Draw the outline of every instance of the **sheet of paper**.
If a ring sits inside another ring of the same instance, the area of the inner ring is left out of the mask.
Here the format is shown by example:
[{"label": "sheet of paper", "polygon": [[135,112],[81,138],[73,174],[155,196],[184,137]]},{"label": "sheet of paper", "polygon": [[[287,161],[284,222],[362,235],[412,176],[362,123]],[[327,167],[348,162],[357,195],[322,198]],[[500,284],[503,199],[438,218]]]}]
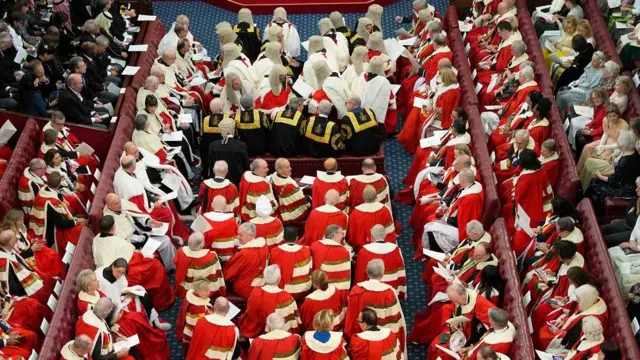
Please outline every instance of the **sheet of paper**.
[{"label": "sheet of paper", "polygon": [[617,8],[621,6],[621,0],[608,0],[608,5],[610,9],[612,9]]},{"label": "sheet of paper", "polygon": [[191,225],[191,229],[195,232],[199,232],[204,234],[206,232],[213,228],[212,227],[211,225],[203,216],[199,215],[192,223]]},{"label": "sheet of paper", "polygon": [[69,242],[68,242],[66,246],[65,251],[71,254],[73,254],[75,252],[76,246]]},{"label": "sheet of paper", "polygon": [[523,302],[525,307],[530,303],[532,299],[531,293],[529,290],[523,297]]},{"label": "sheet of paper", "polygon": [[439,261],[444,261],[446,257],[446,254],[444,253],[434,251],[426,249],[423,249],[423,253],[424,255],[432,258]]},{"label": "sheet of paper", "polygon": [[167,157],[169,160],[173,158],[176,155],[181,152],[181,148],[179,147],[172,147],[168,146],[167,149],[165,149],[167,152]]},{"label": "sheet of paper", "polygon": [[470,43],[466,43],[468,44],[465,46],[465,52],[468,54],[471,48],[471,47]]},{"label": "sheet of paper", "polygon": [[420,147],[424,149],[437,146],[440,144],[440,139],[436,137],[433,136],[431,137],[420,139]]},{"label": "sheet of paper", "polygon": [[303,80],[299,77],[293,85],[292,89],[299,94],[302,98],[307,98],[314,92],[314,88],[308,84]]},{"label": "sheet of paper", "polygon": [[411,35],[407,30],[408,29],[403,28],[399,28],[399,29],[394,30],[394,33],[400,37],[407,37]]},{"label": "sheet of paper", "polygon": [[70,264],[73,254],[66,252],[62,259],[62,262],[66,264]]},{"label": "sheet of paper", "polygon": [[166,142],[182,142],[183,135],[182,131],[174,131],[170,133],[163,133],[162,136],[162,140]]},{"label": "sheet of paper", "polygon": [[633,81],[636,87],[638,87],[640,84],[640,76],[637,72],[633,77]]},{"label": "sheet of paper", "polygon": [[47,302],[48,307],[53,311],[55,311],[56,306],[58,301],[57,300],[54,296],[50,296]]},{"label": "sheet of paper", "polygon": [[101,176],[101,173],[99,169],[96,169],[96,170],[93,175],[94,175],[94,178],[99,181]]},{"label": "sheet of paper", "polygon": [[516,226],[523,230],[527,235],[531,237],[535,236],[530,226],[530,217],[520,205],[518,205],[516,217],[517,217]]},{"label": "sheet of paper", "polygon": [[112,117],[111,118],[110,123],[113,124],[115,124],[117,121],[118,117],[114,116]]},{"label": "sheet of paper", "polygon": [[553,22],[553,15],[549,13],[545,12],[538,12],[537,14],[539,18],[543,18],[544,19],[548,22]]},{"label": "sheet of paper", "polygon": [[127,49],[128,52],[146,52],[148,49],[148,45],[146,44],[142,44],[140,45],[129,45],[129,47]]},{"label": "sheet of paper", "polygon": [[429,103],[430,99],[424,99],[419,97],[415,97],[414,99],[413,106],[419,108],[421,108]]},{"label": "sheet of paper", "polygon": [[447,294],[442,292],[438,292],[432,299],[428,304],[428,306],[434,304],[432,303],[441,302],[446,302],[450,301],[450,300]]},{"label": "sheet of paper", "polygon": [[141,252],[145,258],[152,258],[154,253],[160,246],[162,244],[161,241],[156,240],[150,237],[151,238],[148,238],[145,244],[141,250]]},{"label": "sheet of paper", "polygon": [[459,354],[447,348],[443,347],[439,345],[436,345],[436,347],[445,353],[449,355],[453,358],[459,360],[461,359]]},{"label": "sheet of paper", "polygon": [[551,41],[547,40],[545,42],[545,48],[549,50],[551,52],[555,52],[556,50],[555,46],[554,45]]},{"label": "sheet of paper", "polygon": [[593,119],[594,114],[593,107],[575,105],[574,108],[574,112],[575,110],[576,114],[588,117],[592,119]]},{"label": "sheet of paper", "polygon": [[413,37],[402,40],[398,40],[399,44],[403,46],[412,46],[415,42],[417,38],[418,37]]},{"label": "sheet of paper", "polygon": [[465,23],[464,21],[460,21],[459,19],[458,23],[460,32],[468,32],[472,30],[473,26],[473,24],[471,23]]},{"label": "sheet of paper", "polygon": [[119,90],[119,94],[121,95],[125,94],[126,90],[126,88],[120,88]]},{"label": "sheet of paper", "polygon": [[114,109],[112,104],[110,103],[107,103],[103,104],[104,109],[108,111],[109,116],[115,115],[114,114]]},{"label": "sheet of paper", "polygon": [[32,351],[29,358],[27,359],[30,360],[36,360],[38,359],[38,355],[35,350],[32,349]]},{"label": "sheet of paper", "polygon": [[304,175],[300,181],[301,184],[312,185],[313,185],[314,181],[315,181],[315,177],[306,175]]},{"label": "sheet of paper", "polygon": [[117,352],[123,349],[129,349],[141,343],[137,334],[125,339],[127,340],[117,342],[113,344],[114,352]]},{"label": "sheet of paper", "polygon": [[43,319],[43,320],[40,327],[41,331],[46,335],[49,327],[49,322],[45,319]]},{"label": "sheet of paper", "polygon": [[540,360],[553,360],[553,354],[548,353],[540,350],[536,350],[536,354],[537,354]]},{"label": "sheet of paper", "polygon": [[237,316],[240,312],[241,310],[234,304],[230,302],[229,303],[230,309],[226,316],[227,319],[231,320]]},{"label": "sheet of paper", "polygon": [[182,183],[182,177],[177,175],[173,173],[167,173],[163,178],[161,182],[161,183],[169,188],[174,191],[177,191],[180,187]]},{"label": "sheet of paper", "polygon": [[632,330],[635,336],[636,333],[637,334],[640,329],[640,325],[637,318],[635,316],[631,323]]},{"label": "sheet of paper", "polygon": [[26,50],[21,47],[17,49],[17,53],[15,57],[14,58],[14,62],[18,64],[21,64],[26,58],[28,54]]},{"label": "sheet of paper", "polygon": [[302,45],[304,49],[308,51],[309,45],[309,40],[305,41],[300,44]]},{"label": "sheet of paper", "polygon": [[480,82],[476,84],[475,89],[475,93],[477,94],[481,91],[483,86]]},{"label": "sheet of paper", "polygon": [[403,53],[401,55],[409,60],[409,61],[414,69],[417,69],[421,67],[420,63],[419,63],[411,53],[409,53],[409,51],[405,49]]},{"label": "sheet of paper", "polygon": [[76,151],[80,153],[82,155],[90,155],[94,153],[95,151],[92,147],[84,142],[83,142],[76,147]]},{"label": "sheet of paper", "polygon": [[486,108],[484,109],[492,111],[493,110],[498,110],[502,108],[502,106],[498,105],[488,105],[484,107]]},{"label": "sheet of paper", "polygon": [[446,280],[453,280],[454,276],[449,273],[449,271],[444,268],[440,266],[438,267],[433,267],[434,272],[442,277]]},{"label": "sheet of paper", "polygon": [[169,201],[177,198],[177,192],[174,191],[174,192],[169,193],[162,196],[158,199],[158,201],[163,202]]},{"label": "sheet of paper", "polygon": [[473,72],[472,73],[472,77],[474,80],[477,76],[477,69],[474,68]]},{"label": "sheet of paper", "polygon": [[0,143],[3,144],[7,144],[8,142],[11,138],[17,131],[16,127],[10,122],[12,121],[7,120],[2,126],[0,129]]},{"label": "sheet of paper", "polygon": [[107,86],[107,91],[115,95],[119,95],[123,93],[126,89],[127,88],[122,88],[122,89],[110,82],[109,82]]},{"label": "sheet of paper", "polygon": [[178,122],[182,123],[186,123],[190,124],[193,123],[193,119],[191,114],[179,114],[178,117]]},{"label": "sheet of paper", "polygon": [[118,65],[122,67],[124,67],[126,66],[126,62],[125,60],[111,57],[109,57],[111,62],[112,63]]},{"label": "sheet of paper", "polygon": [[391,87],[391,91],[395,94],[397,94],[397,93],[401,86],[400,84],[391,84],[390,87]]},{"label": "sheet of paper", "polygon": [[158,16],[152,15],[138,15],[137,20],[141,22],[146,21],[155,21],[157,17]]},{"label": "sheet of paper", "polygon": [[616,22],[616,29],[628,29],[633,28],[633,25],[626,23],[620,22]]},{"label": "sheet of paper", "polygon": [[189,82],[189,85],[192,86],[199,86],[203,84],[207,83],[207,80],[202,77],[198,76],[197,77],[193,77]]},{"label": "sheet of paper", "polygon": [[59,297],[64,283],[62,282],[64,281],[57,281],[55,286],[54,289],[55,294]]},{"label": "sheet of paper", "polygon": [[139,71],[140,67],[138,66],[126,66],[122,72],[122,74],[120,75],[127,76],[132,76],[136,74]]},{"label": "sheet of paper", "polygon": [[548,37],[554,37],[558,36],[558,37],[562,35],[560,30],[547,30],[543,32],[543,36]]},{"label": "sheet of paper", "polygon": [[151,233],[151,235],[160,236],[166,235],[169,229],[169,223],[161,223],[161,226],[154,228],[152,228]]},{"label": "sheet of paper", "polygon": [[97,187],[95,183],[92,183],[90,189],[91,193],[95,195]]},{"label": "sheet of paper", "polygon": [[384,40],[384,44],[388,54],[391,59],[391,60],[395,60],[402,55],[405,50],[406,50],[396,39],[392,38]]}]

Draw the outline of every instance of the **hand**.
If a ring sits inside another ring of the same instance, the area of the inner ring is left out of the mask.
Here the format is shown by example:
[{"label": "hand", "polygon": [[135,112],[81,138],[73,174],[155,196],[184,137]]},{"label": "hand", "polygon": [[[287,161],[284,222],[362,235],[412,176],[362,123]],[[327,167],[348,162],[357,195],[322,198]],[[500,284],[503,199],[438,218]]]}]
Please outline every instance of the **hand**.
[{"label": "hand", "polygon": [[35,79],[33,83],[36,88],[39,86],[40,82],[40,81],[39,79]]},{"label": "hand", "polygon": [[395,18],[395,22],[398,23],[402,23],[403,19],[404,18],[400,16],[396,16]]},{"label": "hand", "polygon": [[572,64],[572,62],[567,60],[562,62],[562,67],[566,69],[567,68],[571,66]]},{"label": "hand", "polygon": [[120,53],[120,56],[124,59],[126,60],[128,57],[128,56],[127,52],[124,52],[124,51]]},{"label": "hand", "polygon": [[421,205],[424,205],[429,204],[437,200],[437,199],[425,196],[423,196],[420,200]]},{"label": "hand", "polygon": [[95,114],[93,117],[94,123],[102,123],[103,121],[99,114]]},{"label": "hand", "polygon": [[150,219],[149,224],[150,227],[153,228],[157,228],[161,226],[161,223],[153,219]]},{"label": "hand", "polygon": [[180,123],[180,127],[183,129],[185,129],[185,130],[190,128],[190,127],[189,123],[183,122],[184,123]]},{"label": "hand", "polygon": [[88,224],[88,220],[84,218],[77,218],[75,219],[76,225],[80,225],[83,226]]},{"label": "hand", "polygon": [[532,230],[533,233],[536,234],[540,234],[542,229],[542,228],[543,227],[539,226],[533,229]]},{"label": "hand", "polygon": [[40,251],[44,246],[42,242],[38,241],[37,241],[32,244],[31,249],[35,252]]},{"label": "hand", "polygon": [[153,208],[156,209],[160,208],[162,206],[162,202],[158,201],[159,202],[155,202],[153,205]]},{"label": "hand", "polygon": [[3,307],[2,309],[1,318],[6,321],[7,321],[11,314],[13,310],[14,306],[14,304],[12,300],[10,300],[5,302]]},{"label": "hand", "polygon": [[554,48],[558,50],[559,50],[563,47],[562,46],[559,42],[555,42],[557,43],[554,43]]},{"label": "hand", "polygon": [[560,22],[560,20],[558,16],[557,15],[553,15],[552,20],[552,21],[556,23]]},{"label": "hand", "polygon": [[115,354],[117,354],[117,358],[120,359],[125,357],[128,356],[129,352],[129,349],[127,348],[123,348],[125,349],[122,349]]},{"label": "hand", "polygon": [[134,9],[130,9],[132,10],[128,10],[127,15],[130,17],[135,17],[136,15],[136,13]]},{"label": "hand", "polygon": [[492,16],[491,14],[483,14],[482,17],[485,21],[487,21],[491,20]]},{"label": "hand", "polygon": [[15,331],[11,331],[9,334],[9,337],[5,339],[7,345],[10,346],[19,345],[22,341],[23,338],[22,337],[19,333]]},{"label": "hand", "polygon": [[95,107],[102,108],[104,107],[104,104],[99,101],[97,101],[94,103]]},{"label": "hand", "polygon": [[115,67],[111,67],[110,70],[111,75],[114,76],[118,76],[118,69]]},{"label": "hand", "polygon": [[594,173],[594,177],[599,178],[603,177],[602,176],[601,172],[599,170]]},{"label": "hand", "polygon": [[86,188],[85,187],[84,185],[78,182],[75,187],[75,190],[79,192],[84,192]]},{"label": "hand", "polygon": [[171,133],[171,128],[169,124],[164,124],[163,127],[163,132],[167,133]]}]

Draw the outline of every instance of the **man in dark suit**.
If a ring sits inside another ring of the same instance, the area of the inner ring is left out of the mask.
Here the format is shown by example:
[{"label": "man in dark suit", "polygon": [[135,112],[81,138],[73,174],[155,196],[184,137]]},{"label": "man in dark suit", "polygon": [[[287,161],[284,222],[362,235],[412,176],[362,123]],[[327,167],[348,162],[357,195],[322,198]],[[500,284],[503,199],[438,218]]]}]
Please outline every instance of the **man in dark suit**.
[{"label": "man in dark suit", "polygon": [[[78,74],[82,76],[84,88],[90,98],[98,105],[105,103],[112,103],[114,106],[118,96],[107,91],[105,91],[105,87],[98,71],[90,58],[77,56],[72,58],[69,63],[69,69],[72,74]],[[86,48],[87,43],[82,45]],[[93,47],[95,50],[95,43]]]},{"label": "man in dark suit", "polygon": [[81,75],[77,74],[72,74],[68,76],[66,88],[61,90],[58,99],[58,107],[64,114],[67,120],[74,123],[87,125],[100,124],[104,121],[95,107],[92,99],[83,94],[83,83]]},{"label": "man in dark suit", "polygon": [[[222,136],[222,140],[217,140],[211,143],[209,147],[209,164],[215,164],[216,161],[223,160],[228,164],[228,173],[227,178],[238,187],[243,173],[249,169],[249,160],[247,148],[245,143],[239,140],[233,138],[235,131],[235,121],[229,118],[224,118],[219,124],[220,132]],[[213,175],[213,169],[209,172]]]}]

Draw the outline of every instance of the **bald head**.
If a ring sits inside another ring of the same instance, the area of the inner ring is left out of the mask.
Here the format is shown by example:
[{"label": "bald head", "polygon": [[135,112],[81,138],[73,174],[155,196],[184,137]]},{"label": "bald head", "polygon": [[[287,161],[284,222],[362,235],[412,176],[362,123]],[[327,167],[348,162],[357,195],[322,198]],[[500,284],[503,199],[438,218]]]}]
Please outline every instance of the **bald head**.
[{"label": "bald head", "polygon": [[123,148],[125,152],[125,154],[130,155],[132,155],[136,153],[138,149],[136,144],[130,141],[125,143]]},{"label": "bald head", "polygon": [[90,346],[93,344],[93,340],[87,335],[83,334],[76,336],[71,346],[75,354],[79,356],[84,356],[88,354],[90,350]]},{"label": "bald head", "polygon": [[326,192],[325,197],[325,204],[334,206],[338,203],[339,199],[339,195],[338,191],[334,189],[331,189]]},{"label": "bald head", "polygon": [[225,297],[219,297],[215,300],[214,305],[214,310],[215,314],[222,316],[226,316],[226,315],[229,311],[230,307],[229,302]]},{"label": "bald head", "polygon": [[115,212],[120,212],[121,210],[121,200],[119,196],[117,194],[113,193],[109,193],[105,198],[105,203],[108,209]]},{"label": "bald head", "polygon": [[0,233],[0,246],[5,249],[8,250],[13,249],[15,242],[16,236],[13,230],[5,230],[1,232]]},{"label": "bald head", "polygon": [[75,74],[70,74],[67,79],[67,86],[78,92],[82,90],[83,84],[82,80],[82,76],[83,75],[74,73]]},{"label": "bald head", "polygon": [[127,155],[122,158],[121,163],[122,168],[126,171],[126,172],[131,173],[135,170],[135,166],[136,160],[134,156],[130,155]]},{"label": "bald head", "polygon": [[325,171],[330,172],[334,172],[338,170],[338,164],[336,159],[334,158],[328,158],[324,161],[324,165]]},{"label": "bald head", "polygon": [[210,103],[210,109],[213,114],[222,114],[223,112],[223,103],[221,99],[219,98],[214,98]]},{"label": "bald head", "polygon": [[224,212],[227,206],[227,203],[225,197],[221,195],[216,195],[218,196],[215,196],[212,202],[212,207],[214,211],[220,212]]},{"label": "bald head", "polygon": [[372,203],[376,201],[377,199],[377,192],[373,186],[369,185],[367,185],[363,191],[363,198],[366,203]]},{"label": "bald head", "polygon": [[363,174],[368,174],[377,172],[376,171],[376,165],[374,160],[370,158],[366,158],[362,163],[362,170]]}]

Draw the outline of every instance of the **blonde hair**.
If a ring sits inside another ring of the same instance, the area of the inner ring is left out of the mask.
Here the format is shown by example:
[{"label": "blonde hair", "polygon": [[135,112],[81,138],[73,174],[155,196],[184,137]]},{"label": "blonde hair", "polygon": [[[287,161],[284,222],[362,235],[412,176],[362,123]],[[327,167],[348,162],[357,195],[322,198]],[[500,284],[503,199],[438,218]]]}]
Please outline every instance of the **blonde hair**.
[{"label": "blonde hair", "polygon": [[330,310],[322,310],[315,315],[312,324],[314,329],[319,332],[327,332],[333,330],[334,313]]},{"label": "blonde hair", "polygon": [[6,213],[2,222],[2,227],[1,225],[2,230],[12,230],[25,231],[26,227],[24,223],[24,214],[22,210],[16,209],[11,209]]},{"label": "blonde hair", "polygon": [[457,78],[457,76],[454,71],[450,68],[444,68],[439,71],[441,80],[443,85],[446,86],[458,83]]},{"label": "blonde hair", "polygon": [[592,27],[591,26],[588,20],[583,19],[583,20],[578,21],[577,28],[576,26],[576,31],[578,31],[582,29],[584,33],[583,36],[586,40],[592,37],[593,37]]},{"label": "blonde hair", "polygon": [[326,273],[322,270],[317,269],[319,270],[314,270],[311,275],[311,281],[314,287],[314,288],[319,289],[323,291],[327,289],[328,287],[328,278]]},{"label": "blonde hair", "polygon": [[575,16],[571,15],[566,17],[565,18],[562,22],[563,26],[563,30],[564,32],[564,28],[568,25],[572,25],[573,26],[574,34],[577,29],[578,21],[578,20]]},{"label": "blonde hair", "polygon": [[456,150],[460,153],[466,155],[471,156],[471,150],[467,144],[457,144],[456,146],[455,144],[454,150]]}]

